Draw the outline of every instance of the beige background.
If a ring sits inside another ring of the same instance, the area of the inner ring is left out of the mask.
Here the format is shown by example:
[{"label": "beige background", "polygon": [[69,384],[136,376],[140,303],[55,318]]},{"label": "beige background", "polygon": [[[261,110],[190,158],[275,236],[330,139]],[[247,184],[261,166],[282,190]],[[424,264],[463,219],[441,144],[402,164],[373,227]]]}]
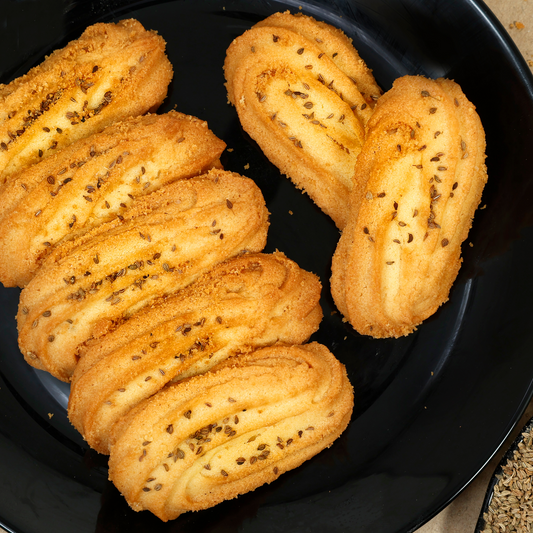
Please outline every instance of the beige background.
[{"label": "beige background", "polygon": [[500,20],[519,48],[530,67],[533,67],[533,0],[484,0],[488,6]]},{"label": "beige background", "polygon": [[[416,533],[473,533],[477,522],[487,485],[498,462],[501,455],[506,449],[507,443],[496,456],[463,492],[444,510],[424,526],[418,529]],[[484,0],[490,9],[495,13],[517,45],[530,67],[533,68],[533,0]],[[514,433],[508,439],[509,444],[522,426],[533,414],[533,402],[529,407]],[[0,532],[4,531],[0,526]]]}]

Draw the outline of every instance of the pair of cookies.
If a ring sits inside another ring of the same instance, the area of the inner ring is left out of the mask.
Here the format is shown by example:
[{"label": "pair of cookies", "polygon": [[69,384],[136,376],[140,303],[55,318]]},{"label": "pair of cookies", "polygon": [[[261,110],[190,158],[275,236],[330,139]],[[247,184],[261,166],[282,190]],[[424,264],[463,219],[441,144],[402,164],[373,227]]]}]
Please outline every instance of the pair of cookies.
[{"label": "pair of cookies", "polygon": [[299,344],[306,341],[318,327],[323,316],[319,304],[320,284],[316,276],[301,269],[279,252],[275,254],[245,254],[218,265],[186,288],[155,302],[137,313],[100,339],[94,339],[83,346],[81,359],[73,376],[69,408],[69,418],[91,446],[101,453],[109,454],[109,436],[116,422],[144,398],[148,398],[172,381],[177,381],[206,372],[230,357],[236,357],[276,343]]},{"label": "pair of cookies", "polygon": [[156,299],[185,287],[220,262],[247,251],[258,252],[265,246],[268,226],[268,215],[260,189],[248,178],[217,169],[203,176],[177,181],[133,202],[124,214],[78,237],[57,245],[21,294],[18,317],[19,344],[28,363],[38,368],[45,369],[60,380],[69,381],[79,358],[78,347],[89,339],[101,337],[118,322],[127,318]]},{"label": "pair of cookies", "polygon": [[79,237],[102,224],[125,215],[136,199],[149,194],[177,180],[185,179],[205,173],[211,168],[220,166],[219,158],[226,145],[208,129],[207,123],[194,117],[172,111],[162,115],[151,114],[140,117],[133,117],[112,125],[102,131],[73,143],[42,161],[12,176],[1,193],[2,207],[0,214],[0,246],[3,252],[0,258],[0,281],[6,286],[26,286],[42,263],[56,245]]},{"label": "pair of cookies", "polygon": [[227,50],[225,70],[229,100],[234,104],[243,127],[257,142],[266,156],[302,188],[343,232],[332,263],[332,293],[337,307],[358,332],[375,337],[396,337],[410,333],[445,302],[460,267],[460,248],[467,235],[486,180],[484,131],[474,106],[468,101],[458,84],[448,80],[406,76],[395,81],[392,89],[382,96],[369,71],[348,39],[338,30],[309,17],[278,13],[261,22],[235,40]]}]

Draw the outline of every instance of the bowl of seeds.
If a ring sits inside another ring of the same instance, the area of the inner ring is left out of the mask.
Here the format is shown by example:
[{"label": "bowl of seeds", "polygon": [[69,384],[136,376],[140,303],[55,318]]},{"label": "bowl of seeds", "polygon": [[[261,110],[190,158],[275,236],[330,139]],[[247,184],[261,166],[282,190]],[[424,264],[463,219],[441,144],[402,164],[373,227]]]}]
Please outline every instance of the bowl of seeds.
[{"label": "bowl of seeds", "polygon": [[501,460],[494,473],[488,487],[476,528],[476,533],[533,533],[533,417],[525,425]]}]

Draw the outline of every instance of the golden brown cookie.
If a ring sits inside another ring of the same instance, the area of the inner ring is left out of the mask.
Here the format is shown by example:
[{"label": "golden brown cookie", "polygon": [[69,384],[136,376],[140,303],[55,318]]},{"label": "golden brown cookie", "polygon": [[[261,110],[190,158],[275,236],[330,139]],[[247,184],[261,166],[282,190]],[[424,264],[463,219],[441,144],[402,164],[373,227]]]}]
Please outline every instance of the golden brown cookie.
[{"label": "golden brown cookie", "polygon": [[410,333],[446,301],[461,264],[461,245],[467,236],[487,178],[485,163],[485,134],[478,115],[457,84],[446,79],[430,80],[422,77],[406,76],[395,81],[393,88],[380,98],[369,124],[369,134],[356,168],[356,181],[367,185],[352,194],[350,220],[341,237],[332,264],[332,293],[337,307],[358,332],[376,337],[397,337]]},{"label": "golden brown cookie", "polygon": [[[302,14],[293,15],[288,11],[281,13],[276,13],[257,23],[254,27],[284,27],[301,35],[318,46],[334,62],[336,66],[356,84],[360,93],[364,96],[366,102],[372,109],[382,92],[374,78],[371,71],[359,55],[358,51],[354,47],[351,39],[346,36],[341,30],[331,25]],[[367,115],[362,115],[363,121]]]},{"label": "golden brown cookie", "polygon": [[[339,67],[340,55],[346,65],[360,64],[360,57],[345,37],[337,30],[308,18],[279,14],[252,28],[233,41],[228,48],[224,67],[229,100],[234,104],[243,128],[259,145],[268,158],[300,188],[306,191],[316,204],[342,229],[346,223],[349,193],[353,185],[353,168],[365,138],[365,125],[372,112],[371,105],[380,92],[376,84],[372,95],[363,96],[351,76],[356,74],[353,68],[346,73]],[[372,77],[367,67],[360,68],[365,83]],[[297,32],[299,25],[303,25],[302,33]]]},{"label": "golden brown cookie", "polygon": [[145,30],[138,21],[132,19],[113,24],[99,23],[87,28],[79,39],[72,41],[64,48],[51,53],[43,63],[6,85],[0,85],[0,193],[12,174],[53,154],[59,149],[76,140],[101,130],[113,122],[155,110],[166,97],[168,85],[172,78],[172,67],[165,54],[165,42],[157,33]]},{"label": "golden brown cookie", "polygon": [[109,465],[109,476],[134,510],[148,509],[164,521],[175,518],[184,512],[205,509],[271,482],[331,445],[347,426],[353,408],[353,392],[343,365],[322,345],[314,343],[303,346],[272,346],[238,358],[213,371],[170,386],[138,405],[114,427]]},{"label": "golden brown cookie", "polygon": [[188,287],[142,310],[97,342],[91,344],[81,351],[82,356],[73,376],[69,404],[69,418],[90,445],[100,453],[109,454],[108,437],[113,424],[144,398],[151,396],[169,382],[205,372],[225,359],[276,343],[299,344],[305,342],[318,328],[323,314],[319,304],[321,285],[316,276],[301,269],[281,253],[271,255],[249,254],[229,260],[210,271]]},{"label": "golden brown cookie", "polygon": [[6,286],[23,286],[28,283],[43,259],[58,242],[76,237],[104,222],[124,213],[135,197],[146,195],[172,181],[201,174],[216,165],[226,145],[208,129],[207,122],[173,111],[163,115],[149,115],[129,119],[115,124],[98,133],[77,141],[37,164],[13,176],[4,189],[0,217],[0,281]]},{"label": "golden brown cookie", "polygon": [[47,370],[57,378],[68,382],[76,366],[78,346],[91,338],[97,338],[106,333],[116,322],[128,317],[154,299],[179,290],[222,261],[247,251],[256,252],[264,248],[268,226],[268,215],[261,192],[251,179],[220,170],[212,170],[205,176],[177,181],[133,202],[122,218],[105,223],[76,239],[57,246],[47,258],[33,279],[22,291],[17,318],[19,333],[19,346],[29,364]]}]

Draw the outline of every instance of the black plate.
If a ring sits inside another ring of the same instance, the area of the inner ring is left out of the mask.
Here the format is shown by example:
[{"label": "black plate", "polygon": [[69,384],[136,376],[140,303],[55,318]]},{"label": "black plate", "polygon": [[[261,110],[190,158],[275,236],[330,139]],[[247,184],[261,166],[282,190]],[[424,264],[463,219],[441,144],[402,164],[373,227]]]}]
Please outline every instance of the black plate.
[{"label": "black plate", "polygon": [[[322,278],[324,321],[314,339],[327,345],[346,365],[356,393],[355,411],[349,428],[332,447],[270,485],[201,513],[189,513],[166,525],[148,513],[133,513],[107,479],[106,458],[91,451],[66,420],[67,386],[25,365],[17,348],[15,321],[18,291],[0,289],[0,473],[0,518],[7,529],[20,533],[138,532],[398,532],[413,531],[447,504],[475,476],[502,443],[531,399],[533,370],[532,281],[530,274],[533,255],[533,181],[531,177],[533,134],[532,75],[498,22],[481,2],[470,0],[401,0],[301,1],[189,0],[164,2],[3,0],[0,15],[0,79],[6,83],[41,61],[45,54],[79,36],[84,27],[99,20],[115,21],[132,15],[149,28],[158,30],[168,42],[168,53],[175,69],[175,78],[162,112],[173,108],[206,119],[212,129],[234,149],[223,161],[227,169],[247,174],[261,186],[272,215],[267,251],[280,249],[306,269],[316,272]],[[481,202],[488,207],[478,212],[463,253],[465,261],[447,303],[413,335],[397,340],[375,340],[360,336],[342,323],[329,295],[330,261],[339,235],[332,222],[273,167],[241,129],[234,110],[226,102],[222,65],[228,44],[254,23],[275,11],[300,10],[341,28],[349,35],[385,90],[398,75],[419,74],[454,78],[477,107],[487,133],[489,180]]]}]

